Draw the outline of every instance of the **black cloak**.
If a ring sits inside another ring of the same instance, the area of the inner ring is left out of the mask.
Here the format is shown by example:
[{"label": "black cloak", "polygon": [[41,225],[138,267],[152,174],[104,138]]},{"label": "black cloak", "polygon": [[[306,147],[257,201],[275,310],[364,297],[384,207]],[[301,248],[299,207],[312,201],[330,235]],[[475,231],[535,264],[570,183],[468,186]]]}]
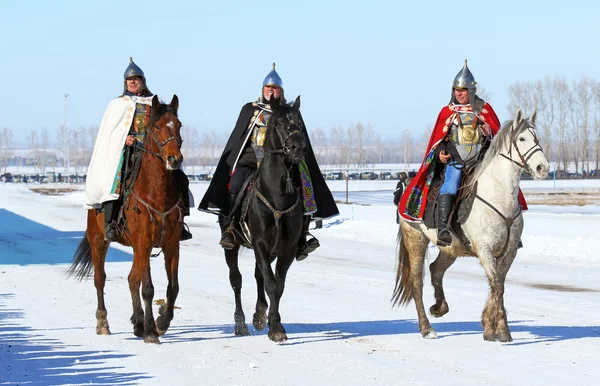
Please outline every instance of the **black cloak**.
[{"label": "black cloak", "polygon": [[[199,205],[198,210],[216,214],[221,210],[226,214],[228,209],[228,186],[233,168],[242,148],[248,145],[249,124],[255,113],[260,108],[256,102],[249,102],[243,106],[234,129],[226,145],[222,155],[218,163],[211,182]],[[339,214],[338,208],[318,166],[303,120],[300,115],[301,128],[308,144],[305,159],[312,182],[314,195],[317,207],[317,211],[313,214],[313,218],[325,219]]]}]

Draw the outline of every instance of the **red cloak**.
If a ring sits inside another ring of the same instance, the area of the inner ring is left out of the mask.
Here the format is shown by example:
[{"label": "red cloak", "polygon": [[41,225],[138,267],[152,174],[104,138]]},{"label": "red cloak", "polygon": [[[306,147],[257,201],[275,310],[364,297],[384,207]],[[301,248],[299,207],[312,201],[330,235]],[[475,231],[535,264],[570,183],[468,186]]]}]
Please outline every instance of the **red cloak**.
[{"label": "red cloak", "polygon": [[[472,111],[470,105],[465,106],[451,104],[442,108],[439,114],[429,141],[422,164],[416,175],[408,185],[403,194],[398,207],[399,214],[406,220],[411,221],[421,221],[423,217],[427,202],[427,197],[434,170],[434,162],[439,160],[434,159],[435,155],[435,148],[446,136],[456,115],[460,111]],[[500,128],[500,122],[492,107],[486,102],[481,111],[477,116],[479,120],[489,125],[494,136]],[[519,190],[519,200],[522,210],[527,210],[527,205],[520,189]]]}]

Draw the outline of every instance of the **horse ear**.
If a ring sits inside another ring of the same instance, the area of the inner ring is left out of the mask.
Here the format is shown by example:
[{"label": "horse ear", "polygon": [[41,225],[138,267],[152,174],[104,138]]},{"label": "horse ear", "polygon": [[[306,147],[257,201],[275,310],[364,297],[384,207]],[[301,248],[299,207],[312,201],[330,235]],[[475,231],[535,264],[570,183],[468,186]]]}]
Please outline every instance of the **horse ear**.
[{"label": "horse ear", "polygon": [[279,106],[279,100],[272,95],[271,96],[269,100],[269,104],[270,104],[272,109],[274,108],[278,108]]},{"label": "horse ear", "polygon": [[294,110],[298,111],[300,108],[301,103],[300,102],[300,96],[298,96],[295,100],[293,105],[292,108]]},{"label": "horse ear", "polygon": [[176,94],[174,94],[172,100],[169,105],[174,111],[176,114],[178,109],[179,103],[179,102],[178,98]]},{"label": "horse ear", "polygon": [[152,109],[155,110],[159,107],[160,103],[157,95],[154,95],[152,99]]},{"label": "horse ear", "polygon": [[522,110],[519,108],[516,113],[515,116],[514,122],[514,126],[518,125],[523,119],[522,116]]},{"label": "horse ear", "polygon": [[529,121],[533,123],[534,125],[535,123],[535,121],[537,116],[537,112],[535,109],[529,118]]}]

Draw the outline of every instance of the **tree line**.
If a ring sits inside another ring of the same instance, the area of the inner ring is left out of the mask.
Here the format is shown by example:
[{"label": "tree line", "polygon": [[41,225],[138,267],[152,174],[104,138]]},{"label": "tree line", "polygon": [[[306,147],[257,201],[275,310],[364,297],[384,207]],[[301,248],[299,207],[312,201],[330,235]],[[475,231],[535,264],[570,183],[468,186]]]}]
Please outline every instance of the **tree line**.
[{"label": "tree line", "polygon": [[515,113],[518,108],[522,108],[527,114],[537,110],[537,125],[545,155],[550,160],[556,162],[559,171],[568,171],[568,165],[574,165],[576,173],[584,171],[588,174],[592,171],[600,169],[600,82],[590,78],[586,77],[570,82],[561,77],[547,77],[538,80],[525,82],[516,82],[509,87],[510,102],[508,108],[511,114]]},{"label": "tree line", "polygon": [[[584,170],[588,173],[595,169],[600,169],[600,82],[586,77],[570,82],[560,77],[547,77],[536,81],[517,82],[509,86],[509,111],[512,117],[518,108],[529,114],[536,109],[538,131],[545,154],[548,159],[557,163],[559,171],[568,171],[571,164],[579,172]],[[320,164],[343,168],[347,167],[358,168],[380,163],[408,164],[421,162],[427,141],[431,132],[431,127],[425,127],[419,135],[410,135],[408,128],[398,128],[396,136],[383,139],[370,125],[360,122],[347,127],[335,126],[327,130],[320,128],[309,129],[311,142],[316,158]],[[62,126],[58,129],[54,148],[50,147],[49,133],[47,129],[33,130],[27,138],[29,164],[33,165],[37,171],[42,173],[55,167],[68,165],[72,172],[84,174],[89,163],[99,126],[82,127],[72,130]],[[187,171],[194,173],[196,168],[209,169],[217,164],[226,140],[229,133],[199,132],[196,128],[183,125],[182,129],[183,149]],[[0,130],[0,166],[5,172],[13,153],[13,134],[11,129],[5,127]],[[480,96],[486,93],[481,89]]]}]

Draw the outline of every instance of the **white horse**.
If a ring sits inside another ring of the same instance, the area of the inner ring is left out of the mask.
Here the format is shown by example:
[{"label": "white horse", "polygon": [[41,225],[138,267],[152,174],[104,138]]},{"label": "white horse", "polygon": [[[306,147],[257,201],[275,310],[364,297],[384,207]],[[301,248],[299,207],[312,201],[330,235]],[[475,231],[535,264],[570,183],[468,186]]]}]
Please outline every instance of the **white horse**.
[{"label": "white horse", "polygon": [[[454,235],[451,245],[440,248],[439,255],[430,266],[431,279],[435,292],[436,303],[429,310],[434,317],[441,317],[449,311],[445,298],[442,284],[444,273],[455,261],[458,256],[477,256],[485,271],[490,285],[490,295],[482,314],[483,336],[485,340],[506,342],[512,340],[508,325],[503,296],[506,275],[516,255],[524,224],[518,197],[520,177],[524,168],[536,179],[543,179],[548,175],[549,166],[539,142],[535,125],[535,112],[528,118],[523,118],[520,109],[513,120],[506,122],[493,140],[482,161],[465,183],[466,189],[471,189],[477,183],[476,195],[471,211],[462,228],[470,243],[466,245]],[[417,311],[420,331],[424,338],[437,338],[435,331],[431,326],[424,309],[422,294],[424,261],[429,242],[437,243],[437,229],[429,229],[422,223],[403,221],[400,225],[398,236],[398,259],[395,288],[392,299],[394,305],[405,304],[414,299]]]}]

